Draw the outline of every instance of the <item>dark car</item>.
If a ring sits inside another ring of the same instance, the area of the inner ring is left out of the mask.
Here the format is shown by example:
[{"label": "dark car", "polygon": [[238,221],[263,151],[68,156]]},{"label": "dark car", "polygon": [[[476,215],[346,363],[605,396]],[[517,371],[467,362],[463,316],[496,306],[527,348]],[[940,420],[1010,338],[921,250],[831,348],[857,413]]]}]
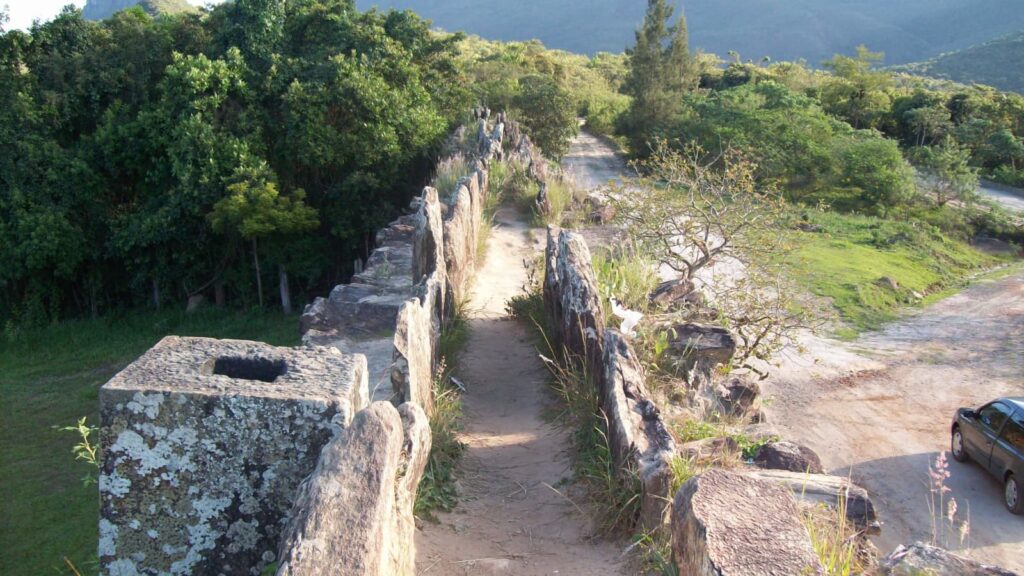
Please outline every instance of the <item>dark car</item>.
[{"label": "dark car", "polygon": [[955,415],[951,431],[952,435],[951,450],[953,456],[958,462],[975,461],[1004,483],[1004,503],[1013,514],[1024,514],[1024,397],[997,399],[977,409],[960,408]]}]

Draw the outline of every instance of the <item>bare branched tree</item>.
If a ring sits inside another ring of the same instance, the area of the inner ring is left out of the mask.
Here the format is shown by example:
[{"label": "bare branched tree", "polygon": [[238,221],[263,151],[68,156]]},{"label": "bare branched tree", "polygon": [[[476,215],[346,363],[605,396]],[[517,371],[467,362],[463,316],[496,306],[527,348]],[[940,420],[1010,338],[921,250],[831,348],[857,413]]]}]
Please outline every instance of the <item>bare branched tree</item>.
[{"label": "bare branched tree", "polygon": [[738,350],[732,364],[764,374],[765,365],[754,360],[768,361],[780,348],[792,342],[797,330],[809,326],[817,318],[816,307],[802,299],[783,274],[783,263],[790,252],[785,233],[786,207],[782,194],[774,186],[761,184],[755,178],[757,166],[733,149],[711,157],[694,144],[679,152],[660,142],[649,160],[636,165],[639,177],[611,191],[611,201],[632,239],[643,253],[700,287],[709,307],[703,310],[684,309],[675,311],[681,322],[711,316],[731,330],[738,341]]}]

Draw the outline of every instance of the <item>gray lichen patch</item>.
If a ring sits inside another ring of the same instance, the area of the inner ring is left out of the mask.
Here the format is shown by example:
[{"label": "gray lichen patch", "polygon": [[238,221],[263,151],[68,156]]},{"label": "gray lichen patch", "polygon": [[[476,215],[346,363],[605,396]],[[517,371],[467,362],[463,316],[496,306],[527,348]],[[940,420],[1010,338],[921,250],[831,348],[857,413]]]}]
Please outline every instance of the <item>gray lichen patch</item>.
[{"label": "gray lichen patch", "polygon": [[254,342],[168,337],[101,388],[101,443],[103,450],[100,483],[101,510],[99,555],[104,573],[143,574],[256,574],[274,558],[279,536],[299,483],[314,469],[321,449],[367,402],[367,360],[324,347],[278,348]]}]

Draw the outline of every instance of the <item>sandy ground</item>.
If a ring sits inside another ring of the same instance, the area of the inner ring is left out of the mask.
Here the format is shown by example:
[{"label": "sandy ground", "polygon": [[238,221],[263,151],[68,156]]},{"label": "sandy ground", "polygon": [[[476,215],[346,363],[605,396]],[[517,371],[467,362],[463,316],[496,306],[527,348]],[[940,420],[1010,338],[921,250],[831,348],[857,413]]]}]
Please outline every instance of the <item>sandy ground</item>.
[{"label": "sandy ground", "polygon": [[[980,282],[960,294],[848,344],[809,334],[801,335],[799,348],[782,352],[772,378],[766,382],[769,420],[784,437],[809,445],[819,453],[825,466],[835,474],[850,474],[871,492],[885,528],[876,543],[885,554],[899,544],[931,539],[932,521],[928,508],[927,467],[949,444],[949,423],[956,407],[976,406],[1000,395],[1024,395],[1024,271],[1019,270],[1006,278]],[[1003,506],[1001,485],[975,464],[965,465],[950,461],[951,477],[948,483],[963,515],[969,507],[971,528],[969,540],[961,545],[958,535],[951,535],[944,544],[985,562],[1024,572],[1024,518],[1011,515]],[[590,188],[621,175],[624,164],[607,143],[584,133],[577,139],[564,163],[580,185]]]},{"label": "sandy ground", "polygon": [[[848,344],[817,339],[813,350],[786,358],[766,386],[770,396],[769,419],[784,437],[807,444],[819,453],[826,468],[838,475],[850,475],[871,493],[885,526],[876,544],[886,553],[900,543],[932,539],[932,517],[928,507],[928,467],[942,451],[949,450],[949,428],[954,410],[962,406],[977,406],[997,396],[1024,395],[1024,271],[999,280],[984,281],[921,312]],[[1001,485],[975,464],[961,464],[951,461],[949,485],[962,513],[969,509],[970,540],[961,544],[956,534],[944,544],[982,561],[1024,571],[1024,518],[1011,515],[1003,506]]]},{"label": "sandy ground", "polygon": [[512,209],[499,210],[489,243],[485,265],[478,273],[470,306],[470,341],[459,359],[457,374],[468,388],[464,396],[465,424],[463,439],[468,445],[462,477],[463,494],[454,513],[440,515],[438,523],[422,522],[416,536],[418,573],[442,576],[501,574],[528,575],[555,574],[565,575],[626,574],[620,545],[594,538],[590,519],[592,515],[578,509],[569,498],[580,499],[571,485],[571,463],[568,451],[568,431],[552,425],[541,416],[553,400],[546,388],[546,373],[524,324],[507,319],[504,302],[522,292],[526,277],[524,259],[530,254],[525,225]]}]

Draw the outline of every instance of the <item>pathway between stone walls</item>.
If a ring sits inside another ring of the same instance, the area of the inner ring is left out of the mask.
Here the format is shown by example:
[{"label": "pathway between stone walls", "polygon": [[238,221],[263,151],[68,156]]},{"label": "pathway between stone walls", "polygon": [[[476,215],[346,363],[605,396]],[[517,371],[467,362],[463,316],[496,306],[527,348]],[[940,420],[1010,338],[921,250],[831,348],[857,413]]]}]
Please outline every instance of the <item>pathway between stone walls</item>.
[{"label": "pathway between stone walls", "polygon": [[568,431],[545,421],[544,412],[554,401],[546,386],[547,375],[525,323],[509,320],[505,312],[505,301],[522,292],[527,275],[524,259],[532,258],[532,246],[524,220],[512,208],[503,208],[497,213],[484,266],[478,271],[470,304],[470,340],[459,358],[457,376],[465,383],[463,440],[469,446],[462,464],[462,495],[454,513],[439,515],[439,523],[423,521],[416,535],[418,575],[560,575],[627,574],[620,545],[595,538],[590,515],[579,510],[568,498],[583,499],[572,491]]}]

